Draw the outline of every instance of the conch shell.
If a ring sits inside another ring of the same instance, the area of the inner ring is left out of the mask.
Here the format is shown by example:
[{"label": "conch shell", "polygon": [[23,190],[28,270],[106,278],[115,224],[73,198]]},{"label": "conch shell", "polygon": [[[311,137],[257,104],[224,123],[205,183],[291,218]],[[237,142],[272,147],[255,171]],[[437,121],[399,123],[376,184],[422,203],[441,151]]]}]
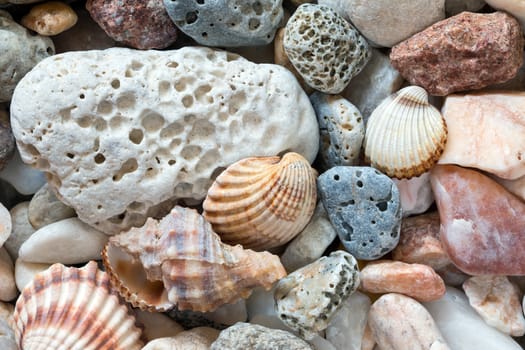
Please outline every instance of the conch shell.
[{"label": "conch shell", "polygon": [[139,350],[144,345],[141,340],[142,331],[135,326],[135,318],[129,314],[127,306],[121,304],[118,296],[110,292],[109,278],[106,273],[98,269],[97,264],[92,261],[82,268],[66,267],[60,264],[54,264],[48,269],[36,275],[32,282],[24,288],[21,295],[17,301],[13,317],[15,336],[21,350]]},{"label": "conch shell", "polygon": [[416,86],[410,86],[400,90],[388,97],[374,110],[367,123],[364,143],[365,153],[365,159],[370,162],[372,166],[389,176],[400,179],[418,176],[430,169],[438,160],[443,152],[447,138],[447,130],[445,122],[440,112],[428,102],[428,94],[423,88]]},{"label": "conch shell", "polygon": [[290,152],[281,157],[258,157],[246,158],[231,165],[219,175],[209,190],[203,205],[203,215],[212,225],[214,231],[218,233],[223,241],[229,244],[240,244],[247,248],[258,250],[265,250],[285,244],[302,231],[312,217],[316,204],[317,197],[316,182],[317,173],[305,158],[296,153]]},{"label": "conch shell", "polygon": [[211,311],[224,304],[233,302],[249,296],[253,288],[261,286],[269,290],[273,283],[287,274],[278,257],[266,252],[257,253],[251,250],[244,250],[240,245],[230,246],[222,243],[218,235],[212,231],[210,224],[194,210],[177,206],[169,214],[160,221],[149,218],[143,227],[135,228],[115,236],[111,237],[103,251],[103,262],[114,286],[129,303],[144,310],[155,311],[165,311],[175,306],[180,310],[187,310],[204,312]]}]

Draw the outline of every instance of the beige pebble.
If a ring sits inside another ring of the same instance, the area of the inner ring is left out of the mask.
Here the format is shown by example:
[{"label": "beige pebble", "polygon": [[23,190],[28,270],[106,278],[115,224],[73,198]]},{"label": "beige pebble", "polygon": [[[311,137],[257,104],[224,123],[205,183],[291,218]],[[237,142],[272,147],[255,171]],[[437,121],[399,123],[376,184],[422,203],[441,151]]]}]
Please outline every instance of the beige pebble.
[{"label": "beige pebble", "polygon": [[441,278],[430,266],[419,264],[409,264],[397,261],[379,260],[368,264],[362,269],[360,276],[361,280],[360,289],[365,292],[374,293],[400,293],[411,297],[420,301],[430,301],[437,300],[445,294],[445,284]]},{"label": "beige pebble", "polygon": [[58,221],[72,217],[76,215],[75,211],[61,202],[57,198],[50,188],[47,182],[41,189],[36,192],[30,202],[28,210],[28,217],[31,224],[35,229],[39,229],[42,227]]},{"label": "beige pebble", "polygon": [[413,299],[399,294],[392,293],[381,296],[372,306],[370,310],[368,322],[375,340],[381,350],[450,350],[432,317],[422,305]]},{"label": "beige pebble", "polygon": [[470,278],[463,283],[463,288],[468,298],[470,304],[485,321],[489,325],[494,327],[504,333],[517,337],[525,335],[525,320],[521,304],[520,296],[520,292],[517,286],[511,283],[507,277],[503,276],[476,276]]},{"label": "beige pebble", "polygon": [[12,221],[10,213],[4,206],[4,205],[0,203],[0,246],[2,246],[6,240],[7,240],[10,235],[12,231]]},{"label": "beige pebble", "polygon": [[139,322],[144,326],[143,335],[147,341],[151,341],[155,339],[169,337],[173,337],[184,330],[178,323],[169,317],[162,313],[151,312],[143,311],[139,309],[136,309],[136,317]]},{"label": "beige pebble", "polygon": [[12,300],[17,296],[18,292],[15,281],[14,269],[14,265],[7,251],[2,247],[0,250],[0,301],[8,301]]},{"label": "beige pebble", "polygon": [[184,331],[173,337],[159,338],[149,342],[142,350],[209,350],[210,346],[217,338],[220,332],[215,329],[207,327],[198,327],[188,331]]},{"label": "beige pebble", "polygon": [[77,21],[77,16],[73,9],[68,5],[62,2],[54,1],[49,2],[37,5],[31,8],[30,12],[21,19],[21,24],[27,28],[46,36],[56,35],[69,29],[75,25]]},{"label": "beige pebble", "polygon": [[370,327],[368,323],[367,324],[364,330],[361,343],[361,350],[373,350],[376,344]]},{"label": "beige pebble", "polygon": [[21,260],[22,259],[17,259],[15,263],[15,280],[17,289],[21,292],[25,286],[31,282],[36,274],[46,270],[53,264],[47,263],[33,263]]},{"label": "beige pebble", "polygon": [[29,202],[23,202],[18,204],[10,210],[11,219],[12,223],[12,232],[4,244],[4,246],[14,261],[18,258],[18,252],[21,246],[35,231],[28,218],[28,212]]}]

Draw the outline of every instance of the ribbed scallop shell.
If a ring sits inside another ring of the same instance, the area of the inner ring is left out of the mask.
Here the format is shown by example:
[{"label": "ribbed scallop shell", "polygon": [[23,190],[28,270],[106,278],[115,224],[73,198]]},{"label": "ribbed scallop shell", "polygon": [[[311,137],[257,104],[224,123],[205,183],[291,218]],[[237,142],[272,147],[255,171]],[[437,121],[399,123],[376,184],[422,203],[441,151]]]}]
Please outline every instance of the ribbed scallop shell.
[{"label": "ribbed scallop shell", "polygon": [[135,327],[135,318],[128,314],[128,308],[120,303],[118,296],[111,293],[109,285],[109,276],[98,268],[96,262],[90,262],[82,268],[69,268],[59,264],[55,264],[45,271],[36,275],[32,282],[25,287],[17,301],[13,317],[16,339],[21,350],[136,350],[142,349],[141,330]]},{"label": "ribbed scallop shell", "polygon": [[214,231],[218,233],[223,241],[230,244],[240,244],[247,248],[258,250],[263,250],[283,245],[300,233],[310,220],[316,205],[317,196],[316,183],[317,172],[312,168],[307,160],[299,154],[291,152],[286,154],[282,158],[276,157],[256,157],[244,159],[233,164],[220,174],[211,187],[203,204],[204,216],[212,225]]},{"label": "ribbed scallop shell", "polygon": [[428,95],[423,88],[416,86],[410,86],[400,90],[387,98],[374,110],[367,123],[364,144],[366,160],[370,162],[373,167],[392,177],[400,179],[418,176],[430,169],[437,161],[443,152],[447,137],[447,130],[445,122],[440,112],[434,107],[428,103]]},{"label": "ribbed scallop shell", "polygon": [[204,312],[214,310],[221,305],[234,302],[242,298],[247,298],[255,287],[261,286],[268,290],[274,282],[285,276],[286,272],[278,257],[266,252],[260,253],[243,249],[240,245],[234,246],[223,244],[208,222],[194,210],[177,206],[165,217],[160,221],[149,218],[143,227],[135,228],[110,238],[103,252],[103,262],[111,278],[112,283],[125,299],[144,310],[164,311],[175,306],[180,310],[188,310]]}]

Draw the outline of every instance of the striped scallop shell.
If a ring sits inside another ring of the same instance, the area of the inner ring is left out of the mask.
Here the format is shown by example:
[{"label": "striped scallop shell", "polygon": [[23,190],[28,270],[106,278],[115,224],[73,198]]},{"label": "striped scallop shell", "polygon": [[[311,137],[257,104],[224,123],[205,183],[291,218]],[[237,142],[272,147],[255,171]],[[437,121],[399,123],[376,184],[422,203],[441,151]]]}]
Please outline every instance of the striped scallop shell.
[{"label": "striped scallop shell", "polygon": [[180,310],[187,310],[205,312],[214,310],[220,306],[249,296],[254,288],[261,286],[268,290],[274,282],[285,276],[286,272],[278,257],[266,252],[261,253],[243,249],[240,245],[230,246],[222,243],[218,235],[212,231],[210,224],[195,210],[176,206],[168,215],[161,220],[148,219],[143,227],[135,228],[110,238],[103,252],[103,262],[111,278],[111,282],[124,298],[135,306],[144,310],[157,311],[165,311],[175,306]]},{"label": "striped scallop shell", "polygon": [[294,152],[285,154],[282,158],[276,157],[256,157],[244,159],[233,164],[219,175],[211,187],[203,204],[204,216],[212,225],[214,231],[218,233],[223,241],[232,244],[241,244],[246,248],[258,250],[263,250],[283,245],[300,233],[310,220],[316,205],[317,196],[316,183],[317,171],[313,169],[305,158]]},{"label": "striped scallop shell", "polygon": [[32,282],[25,287],[17,301],[13,317],[16,340],[21,350],[129,350],[140,349],[144,344],[140,341],[142,331],[135,326],[135,318],[128,314],[128,308],[120,303],[118,296],[112,293],[109,286],[109,276],[98,268],[96,263],[92,261],[82,268],[66,267],[60,264],[55,264],[45,271],[36,275]]},{"label": "striped scallop shell", "polygon": [[398,91],[387,98],[374,110],[367,123],[364,144],[366,160],[370,162],[373,167],[392,177],[400,179],[418,176],[430,169],[438,160],[444,149],[447,137],[447,130],[445,122],[440,112],[428,102],[428,95],[423,88],[416,86],[409,86]]}]

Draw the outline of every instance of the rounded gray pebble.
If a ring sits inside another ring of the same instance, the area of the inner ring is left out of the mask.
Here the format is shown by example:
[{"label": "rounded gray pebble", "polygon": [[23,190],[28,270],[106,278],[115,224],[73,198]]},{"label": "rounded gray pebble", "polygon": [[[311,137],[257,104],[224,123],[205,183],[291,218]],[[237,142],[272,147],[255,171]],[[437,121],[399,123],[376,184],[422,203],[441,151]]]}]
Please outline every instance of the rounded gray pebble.
[{"label": "rounded gray pebble", "polygon": [[47,225],[72,217],[76,215],[75,211],[58,200],[47,183],[40,189],[36,192],[30,202],[28,210],[28,217],[31,224],[36,230]]}]

